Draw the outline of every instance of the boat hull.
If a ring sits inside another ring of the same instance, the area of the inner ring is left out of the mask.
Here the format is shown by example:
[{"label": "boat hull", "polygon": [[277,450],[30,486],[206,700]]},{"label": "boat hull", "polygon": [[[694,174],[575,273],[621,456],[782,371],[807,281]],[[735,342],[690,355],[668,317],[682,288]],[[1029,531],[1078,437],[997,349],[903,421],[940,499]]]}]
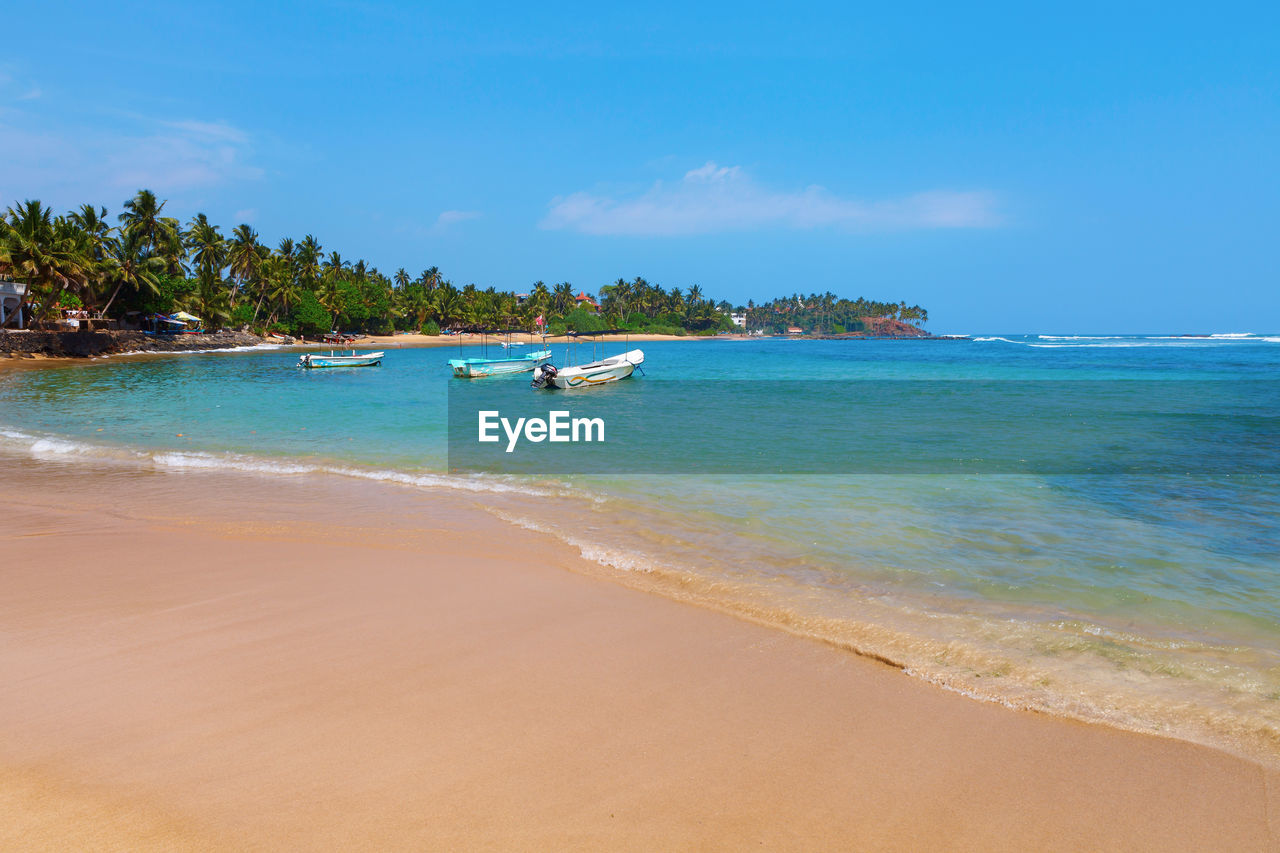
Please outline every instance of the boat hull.
[{"label": "boat hull", "polygon": [[644,357],[642,350],[633,350],[623,354],[581,366],[561,368],[554,378],[550,380],[550,385],[560,390],[571,390],[592,387],[629,378],[637,367],[643,363]]},{"label": "boat hull", "polygon": [[379,366],[384,356],[383,351],[355,356],[318,356],[307,354],[300,359],[301,366],[308,369],[346,367],[356,367]]},{"label": "boat hull", "polygon": [[464,378],[479,378],[491,376],[523,373],[531,371],[551,358],[551,352],[547,349],[522,356],[502,359],[450,359],[449,364],[455,377]]}]

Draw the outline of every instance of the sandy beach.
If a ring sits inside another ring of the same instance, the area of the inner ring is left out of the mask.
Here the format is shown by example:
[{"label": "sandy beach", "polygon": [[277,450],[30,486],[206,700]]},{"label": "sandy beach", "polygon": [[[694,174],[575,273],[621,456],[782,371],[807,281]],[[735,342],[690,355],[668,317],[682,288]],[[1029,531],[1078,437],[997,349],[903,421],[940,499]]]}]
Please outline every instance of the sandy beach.
[{"label": "sandy beach", "polygon": [[224,473],[156,473],[5,459],[0,660],[0,847],[25,850],[110,849],[660,849],[1275,850],[1280,774],[1215,750],[982,704],[909,678],[893,668],[764,627],[591,577],[574,548],[493,519],[468,498],[323,477],[274,478]]},{"label": "sandy beach", "polygon": [[[484,339],[492,346],[496,346],[506,338],[491,336],[483,337],[477,334],[451,335],[423,335],[419,333],[408,333],[382,336],[370,335],[361,337],[355,343],[357,347],[374,346],[396,348],[408,348],[458,346],[471,346],[480,345]],[[715,340],[715,336],[687,335],[683,336],[637,333],[624,336],[610,336],[605,339],[612,347],[624,342],[683,341]],[[545,341],[549,344],[565,344],[569,339],[564,336],[549,336],[545,338],[530,334],[511,335],[512,342],[528,345]],[[719,337],[745,337],[745,334]]]}]

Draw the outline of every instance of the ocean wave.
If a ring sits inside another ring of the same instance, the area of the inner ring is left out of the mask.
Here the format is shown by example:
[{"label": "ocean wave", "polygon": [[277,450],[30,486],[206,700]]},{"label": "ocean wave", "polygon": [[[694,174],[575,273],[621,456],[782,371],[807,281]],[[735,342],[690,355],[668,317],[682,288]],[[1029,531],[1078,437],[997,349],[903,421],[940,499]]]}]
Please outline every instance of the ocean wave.
[{"label": "ocean wave", "polygon": [[522,529],[535,531],[574,548],[586,562],[573,570],[605,577],[632,587],[734,615],[885,663],[910,676],[975,700],[1150,734],[1169,736],[1226,749],[1266,763],[1280,763],[1280,715],[1273,702],[1274,680],[1260,676],[1256,649],[1154,631],[1150,634],[1103,623],[1045,605],[987,605],[859,583],[856,594],[845,588],[827,590],[766,566],[768,561],[745,565],[717,560],[696,547],[644,547],[631,532],[603,527],[599,516],[567,505],[484,506],[491,514]]},{"label": "ocean wave", "polygon": [[1070,341],[1079,340],[1114,340],[1121,339],[1128,336],[1099,336],[1077,335],[1058,336],[1054,335],[1037,335],[1038,339],[1043,340],[1056,340],[1061,341],[1066,340]]},{"label": "ocean wave", "polygon": [[286,348],[290,345],[264,343],[261,344],[214,349],[192,350],[142,350],[98,356],[98,358],[117,358],[141,355],[203,355],[244,352],[275,350]]},{"label": "ocean wave", "polygon": [[25,454],[35,459],[106,464],[121,464],[176,472],[220,471],[275,476],[328,475],[391,483],[414,488],[493,493],[509,493],[538,497],[547,497],[568,493],[548,486],[531,484],[514,477],[487,474],[451,475],[442,473],[399,471],[301,460],[279,459],[229,452],[162,450],[147,451],[79,441],[59,436],[33,434],[9,428],[0,428],[0,450]]}]

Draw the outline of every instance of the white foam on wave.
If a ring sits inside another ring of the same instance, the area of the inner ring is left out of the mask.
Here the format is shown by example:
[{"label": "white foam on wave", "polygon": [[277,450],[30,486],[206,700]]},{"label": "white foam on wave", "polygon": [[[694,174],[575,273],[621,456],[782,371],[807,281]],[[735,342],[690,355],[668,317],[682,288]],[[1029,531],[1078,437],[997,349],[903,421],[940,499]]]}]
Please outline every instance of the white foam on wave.
[{"label": "white foam on wave", "polygon": [[1003,342],[1013,344],[1023,344],[1024,342],[1015,341],[1002,337],[993,336],[989,337],[979,337],[973,338],[974,342]]},{"label": "white foam on wave", "polygon": [[560,492],[523,482],[513,477],[477,474],[467,476],[368,468],[284,459],[274,459],[246,454],[172,450],[145,451],[79,441],[59,436],[33,434],[9,428],[0,428],[0,449],[23,453],[35,459],[108,463],[122,463],[174,472],[224,471],[275,476],[290,476],[320,474],[383,482],[424,489],[442,489],[480,493],[509,493],[540,497],[554,496]]},{"label": "white foam on wave", "polygon": [[1118,340],[1127,336],[1104,336],[1070,335],[1062,336],[1056,335],[1037,335],[1038,339],[1042,340],[1061,341],[1103,340]]},{"label": "white foam on wave", "polygon": [[583,558],[602,566],[630,573],[650,573],[659,569],[659,565],[650,559],[635,552],[609,547],[600,543],[584,540],[548,524],[536,522],[526,517],[515,515],[493,508],[487,508],[491,514],[520,528],[550,535],[577,549]]},{"label": "white foam on wave", "polygon": [[143,350],[104,355],[100,358],[115,358],[142,355],[202,355],[243,352],[284,349],[289,345],[264,343],[260,344],[214,349],[192,350]]},{"label": "white foam on wave", "polygon": [[278,462],[234,454],[216,454],[185,452],[160,452],[152,455],[151,459],[157,467],[179,469],[230,470],[254,473],[281,474],[302,474],[315,473],[322,470],[319,466]]},{"label": "white foam on wave", "polygon": [[95,449],[91,446],[72,441],[50,438],[38,438],[31,442],[29,449],[30,454],[36,458],[92,454]]}]

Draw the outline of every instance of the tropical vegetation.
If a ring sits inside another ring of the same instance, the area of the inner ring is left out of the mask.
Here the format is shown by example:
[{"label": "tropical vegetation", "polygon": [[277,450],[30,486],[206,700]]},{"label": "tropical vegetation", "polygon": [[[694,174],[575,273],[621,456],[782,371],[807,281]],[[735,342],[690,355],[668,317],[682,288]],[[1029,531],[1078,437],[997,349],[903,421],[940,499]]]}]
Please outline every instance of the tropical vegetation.
[{"label": "tropical vegetation", "polygon": [[[0,218],[0,276],[28,282],[35,322],[53,320],[63,308],[80,307],[113,319],[186,311],[201,318],[207,329],[236,328],[314,335],[336,329],[386,334],[396,330],[420,330],[432,334],[448,328],[533,328],[540,318],[551,332],[598,330],[611,327],[672,334],[711,334],[735,329],[729,315],[734,306],[707,298],[699,286],[664,288],[640,278],[617,280],[598,289],[598,303],[570,283],[534,282],[527,295],[469,284],[458,287],[434,266],[413,277],[402,267],[389,277],[362,259],[350,262],[309,234],[300,239],[286,238],[270,249],[250,225],[242,223],[226,234],[201,212],[185,223],[165,212],[166,203],[149,190],[140,190],[113,220],[105,208],[87,204],[60,216],[34,199],[9,208]],[[850,331],[862,328],[861,317],[889,317],[923,323],[928,314],[917,306],[838,298],[830,294],[790,297],[735,309],[746,314],[748,328],[781,331],[794,324],[808,331]]]}]

